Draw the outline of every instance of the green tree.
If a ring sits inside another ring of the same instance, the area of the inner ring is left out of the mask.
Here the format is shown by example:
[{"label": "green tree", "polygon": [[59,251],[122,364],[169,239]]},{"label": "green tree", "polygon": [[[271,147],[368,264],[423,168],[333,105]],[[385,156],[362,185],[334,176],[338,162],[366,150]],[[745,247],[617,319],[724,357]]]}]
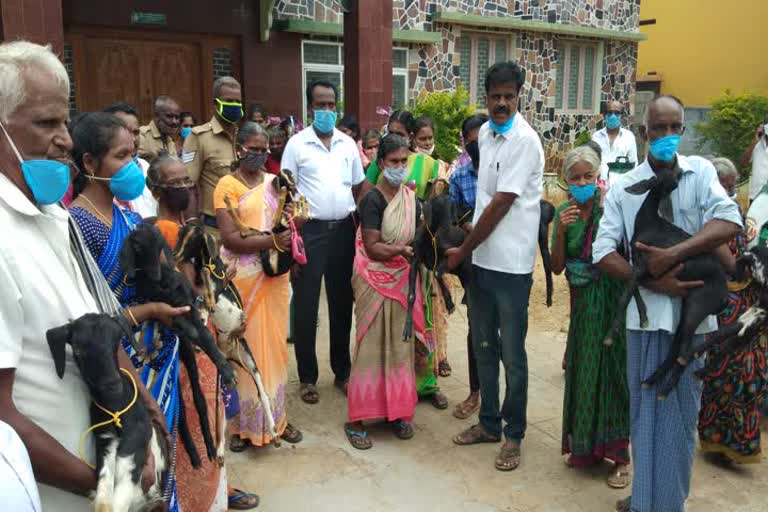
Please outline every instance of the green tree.
[{"label": "green tree", "polygon": [[[737,95],[728,90],[712,102],[712,108],[706,120],[696,124],[697,143],[700,149],[706,146],[710,148],[713,153],[730,159],[738,168],[743,153],[753,141],[757,127],[763,122],[768,111],[768,97],[747,93]],[[751,168],[742,168],[741,179],[748,179]]]},{"label": "green tree", "polygon": [[417,117],[425,115],[430,117],[435,123],[435,157],[450,163],[457,157],[460,151],[460,138],[461,126],[464,120],[475,112],[475,105],[469,103],[469,94],[460,84],[457,89],[450,91],[423,93],[418,98],[412,111],[413,115]]}]

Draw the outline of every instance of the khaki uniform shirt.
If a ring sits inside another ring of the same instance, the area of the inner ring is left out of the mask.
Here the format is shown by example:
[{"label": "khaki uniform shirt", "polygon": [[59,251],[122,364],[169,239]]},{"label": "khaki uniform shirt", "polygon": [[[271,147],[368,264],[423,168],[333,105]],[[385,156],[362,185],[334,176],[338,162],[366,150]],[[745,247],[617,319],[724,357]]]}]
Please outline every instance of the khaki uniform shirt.
[{"label": "khaki uniform shirt", "polygon": [[193,128],[191,134],[186,138],[183,149],[182,159],[192,180],[197,183],[200,191],[201,213],[215,217],[215,211],[213,207],[213,197],[215,188],[220,178],[231,173],[231,166],[236,157],[236,150],[235,146],[236,132],[232,137],[224,128],[215,115],[208,123]]},{"label": "khaki uniform shirt", "polygon": [[139,157],[151,162],[158,157],[161,151],[165,151],[170,155],[174,157],[177,153],[174,141],[169,137],[164,137],[153,120],[148,125],[140,127],[139,152]]}]

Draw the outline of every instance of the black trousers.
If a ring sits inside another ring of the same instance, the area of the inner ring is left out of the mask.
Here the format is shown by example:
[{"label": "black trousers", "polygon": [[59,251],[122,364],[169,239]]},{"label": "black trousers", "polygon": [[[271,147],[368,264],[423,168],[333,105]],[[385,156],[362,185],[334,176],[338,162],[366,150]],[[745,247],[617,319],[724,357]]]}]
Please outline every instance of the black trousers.
[{"label": "black trousers", "polygon": [[316,352],[316,333],[321,281],[325,279],[330,325],[330,361],[336,380],[344,381],[348,379],[351,367],[350,352],[350,334],[352,323],[353,294],[351,281],[355,249],[355,224],[351,216],[339,221],[310,220],[303,227],[302,232],[307,258],[307,263],[292,282],[293,290],[294,322],[293,339],[300,383],[316,384],[318,379],[318,366]]},{"label": "black trousers", "polygon": [[[477,364],[472,341],[472,333],[471,322],[468,321],[469,325],[469,329],[467,337],[468,370],[469,376],[470,392],[474,393],[480,391],[480,384],[478,374]],[[469,318],[469,308],[467,314]]]}]

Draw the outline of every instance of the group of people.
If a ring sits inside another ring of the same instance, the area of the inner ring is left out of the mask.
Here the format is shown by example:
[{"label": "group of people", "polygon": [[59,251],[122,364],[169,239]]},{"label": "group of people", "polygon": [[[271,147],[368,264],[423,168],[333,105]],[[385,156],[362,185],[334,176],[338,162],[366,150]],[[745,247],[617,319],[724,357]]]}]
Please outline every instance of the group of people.
[{"label": "group of people", "polygon": [[[67,73],[50,49],[26,42],[0,44],[0,216],[8,232],[0,246],[0,422],[7,453],[18,453],[15,470],[26,489],[14,510],[38,510],[37,499],[60,510],[83,510],[97,477],[87,464],[93,457],[93,445],[77,456],[80,436],[89,426],[87,390],[69,351],[64,379],[57,378],[45,338],[46,331],[89,312],[120,313],[132,324],[143,358],[126,337],[118,364],[135,375],[139,393],[154,421],[174,440],[178,408],[185,408],[196,447],[206,452],[187,373],[178,360],[178,337],[169,326],[172,318],[188,310],[158,303],[140,304],[118,261],[121,245],[139,223],[154,223],[173,249],[185,224],[196,221],[218,240],[227,279],[239,290],[245,319],[245,338],[261,373],[278,436],[288,443],[300,443],[304,434],[287,419],[288,338],[294,345],[301,401],[319,403],[316,337],[321,285],[324,281],[329,311],[331,367],[336,388],[347,396],[348,420],[342,429],[352,447],[363,450],[374,446],[365,425],[383,418],[399,439],[411,439],[416,403],[423,398],[440,410],[449,406],[437,380],[452,373],[447,357],[447,311],[433,269],[418,268],[412,339],[405,339],[413,242],[438,182],[443,181],[466,239],[445,254],[448,269],[470,259],[471,274],[466,282],[470,395],[452,411],[461,420],[478,413],[478,423],[454,436],[456,445],[503,442],[493,465],[502,472],[519,468],[526,429],[528,371],[525,345],[546,159],[539,136],[517,109],[526,74],[516,63],[491,65],[485,76],[487,113],[470,116],[461,126],[463,153],[450,165],[435,154],[435,123],[404,110],[392,113],[383,132],[362,130],[353,115],[337,120],[338,92],[332,82],[312,81],[305,94],[313,125],[270,119],[260,107],[243,110],[241,85],[232,77],[218,78],[213,87],[215,115],[201,126],[168,95],[156,98],[151,123],[142,127],[135,107],[122,103],[69,119]],[[724,355],[716,373],[706,377],[703,396],[694,361],[665,402],[640,384],[667,355],[679,317],[679,297],[696,284],[678,281],[679,263],[693,255],[730,248],[727,270],[746,244],[741,212],[731,198],[737,175],[731,162],[679,156],[677,149],[683,129],[683,107],[677,99],[663,95],[649,104],[646,122],[651,154],[640,164],[633,135],[622,126],[623,104],[609,101],[593,141],[566,154],[563,171],[570,199],[557,208],[552,235],[552,270],[566,273],[571,295],[565,374],[562,452],[572,468],[613,461],[607,484],[618,489],[632,485],[632,496],[616,505],[619,510],[681,512],[689,492],[697,423],[703,448],[740,461],[755,460],[760,453],[759,410],[766,383],[765,339],[757,339],[739,355]],[[631,274],[627,245],[642,198],[625,192],[625,187],[663,172],[679,172],[679,184],[664,213],[693,237],[686,243],[665,250],[646,246],[654,279],[642,283],[651,325],[641,327],[633,302],[626,313],[626,331],[608,347],[602,342],[618,310],[615,304]],[[236,389],[220,388],[214,364],[201,352],[196,359],[208,410],[225,412],[228,449],[237,452],[273,442],[266,409],[252,380],[239,368]],[[184,450],[178,448],[167,486],[170,510],[251,509],[258,505],[257,495],[228,486],[224,461],[205,461],[196,470]],[[260,252],[293,250],[292,231],[271,232],[284,215],[301,234],[308,262],[278,276],[264,271]],[[308,221],[280,209],[280,175],[288,174],[309,206]],[[733,282],[721,323],[731,322],[754,301],[754,284]],[[204,295],[192,265],[179,265],[198,295]],[[262,234],[243,237],[229,205],[244,224]],[[713,317],[699,327],[701,336],[718,328]],[[500,361],[507,389],[499,400]],[[210,414],[212,432],[224,420]],[[357,337],[349,347],[353,318]]]}]

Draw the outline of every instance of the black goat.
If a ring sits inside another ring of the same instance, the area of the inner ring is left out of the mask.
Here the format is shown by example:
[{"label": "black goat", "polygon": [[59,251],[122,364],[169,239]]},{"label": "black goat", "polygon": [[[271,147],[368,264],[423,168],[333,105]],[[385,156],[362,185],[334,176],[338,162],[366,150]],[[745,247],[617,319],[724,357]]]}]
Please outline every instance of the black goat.
[{"label": "black goat", "polygon": [[[119,254],[119,260],[127,282],[135,285],[137,297],[141,302],[162,302],[175,307],[190,306],[190,312],[174,318],[171,328],[179,337],[179,356],[189,375],[195,405],[199,418],[209,460],[216,460],[216,448],[211,434],[206,403],[200,386],[194,346],[201,348],[214,363],[225,382],[234,387],[235,377],[233,369],[219,349],[212,335],[203,322],[194,303],[194,296],[191,286],[185,277],[174,268],[172,253],[161,233],[154,225],[141,224],[126,238]],[[182,400],[179,400],[179,432],[194,468],[200,467],[200,459],[191,437]]]},{"label": "black goat", "polygon": [[[646,388],[661,382],[657,394],[660,399],[665,398],[676,386],[695,350],[692,344],[696,328],[709,316],[719,312],[727,295],[726,275],[719,259],[714,254],[700,254],[685,261],[677,278],[683,281],[703,280],[704,286],[688,290],[687,296],[683,298],[679,324],[668,356],[651,377],[642,382]],[[647,327],[648,322],[646,307],[639,290],[639,285],[643,279],[650,277],[647,267],[647,257],[643,251],[636,250],[636,243],[667,249],[688,239],[691,235],[660,216],[658,212],[661,200],[677,189],[680,173],[669,171],[636,183],[624,189],[630,193],[638,196],[648,192],[636,216],[633,236],[630,244],[633,266],[632,276],[620,301],[618,311],[625,311],[631,297],[635,298],[642,327]],[[612,344],[611,336],[621,328],[623,315],[617,314],[604,342],[608,345]]]},{"label": "black goat", "polygon": [[[169,448],[161,431],[153,424],[133,381],[118,365],[117,350],[122,350],[120,341],[123,336],[133,334],[126,320],[101,314],[88,314],[68,324],[48,330],[47,338],[58,376],[62,378],[65,371],[66,344],[71,345],[74,358],[93,400],[90,411],[93,424],[105,424],[93,430],[96,447],[96,471],[98,478],[94,499],[94,509],[118,512],[164,508],[163,495],[169,459]],[[154,458],[155,482],[145,494],[141,487],[141,474],[148,457],[148,449]],[[119,414],[117,420],[105,411]]]}]

